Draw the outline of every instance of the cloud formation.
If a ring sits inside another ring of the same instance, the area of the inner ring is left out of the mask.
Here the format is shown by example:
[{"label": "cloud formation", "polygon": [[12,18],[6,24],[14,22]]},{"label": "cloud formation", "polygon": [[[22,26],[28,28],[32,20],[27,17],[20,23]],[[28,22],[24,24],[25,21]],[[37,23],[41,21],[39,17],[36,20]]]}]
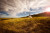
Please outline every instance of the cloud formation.
[{"label": "cloud formation", "polygon": [[[50,4],[50,0],[0,0],[0,12],[1,12],[0,15],[2,12],[1,11],[6,12],[8,12],[6,13],[10,15],[9,16],[15,17],[17,13],[18,14],[23,12],[27,12],[30,11],[30,8],[35,9],[36,8],[48,6],[50,5],[49,2]],[[2,16],[1,14],[1,18],[3,15],[6,17],[6,15],[4,13]]]}]

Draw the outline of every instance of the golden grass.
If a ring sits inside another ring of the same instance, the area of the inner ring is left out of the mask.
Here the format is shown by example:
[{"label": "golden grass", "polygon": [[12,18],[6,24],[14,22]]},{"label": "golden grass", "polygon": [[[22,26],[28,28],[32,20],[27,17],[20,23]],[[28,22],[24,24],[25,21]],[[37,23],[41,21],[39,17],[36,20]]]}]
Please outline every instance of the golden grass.
[{"label": "golden grass", "polygon": [[[34,17],[32,18],[0,18],[0,28],[4,29],[9,30],[7,33],[10,31],[14,31],[14,33],[16,32],[17,33],[46,33],[47,30],[47,33],[49,32],[50,25],[49,27],[50,23],[49,25],[50,21],[50,17]],[[6,32],[6,31],[5,30],[5,32]]]}]

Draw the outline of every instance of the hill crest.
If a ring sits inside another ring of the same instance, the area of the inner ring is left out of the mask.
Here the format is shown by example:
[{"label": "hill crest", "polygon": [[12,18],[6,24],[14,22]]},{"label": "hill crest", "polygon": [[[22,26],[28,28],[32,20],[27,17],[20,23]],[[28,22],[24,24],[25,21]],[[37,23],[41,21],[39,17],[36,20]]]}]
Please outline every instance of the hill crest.
[{"label": "hill crest", "polygon": [[34,17],[40,17],[38,16],[43,17],[50,17],[50,12],[45,12],[37,14],[33,15],[30,16]]}]

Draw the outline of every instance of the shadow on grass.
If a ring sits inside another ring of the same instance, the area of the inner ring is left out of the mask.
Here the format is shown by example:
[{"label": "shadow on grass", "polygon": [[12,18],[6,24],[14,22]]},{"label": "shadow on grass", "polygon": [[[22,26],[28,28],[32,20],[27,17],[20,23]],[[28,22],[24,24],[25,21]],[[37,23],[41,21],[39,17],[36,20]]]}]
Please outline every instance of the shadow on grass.
[{"label": "shadow on grass", "polygon": [[0,33],[19,33],[17,32],[16,32],[8,30],[1,28],[0,29]]}]

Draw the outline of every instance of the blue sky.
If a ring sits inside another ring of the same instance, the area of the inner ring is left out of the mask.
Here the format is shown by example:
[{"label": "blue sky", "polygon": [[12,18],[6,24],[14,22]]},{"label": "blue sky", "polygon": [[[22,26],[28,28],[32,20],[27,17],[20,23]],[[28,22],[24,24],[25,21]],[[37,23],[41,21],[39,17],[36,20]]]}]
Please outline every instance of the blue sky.
[{"label": "blue sky", "polygon": [[16,18],[20,17],[24,17],[29,15],[29,11],[31,15],[32,15],[44,12],[44,8],[48,6],[50,6],[50,0],[23,0],[25,1],[21,0],[12,0],[6,1],[8,0],[3,0],[1,1],[0,2],[0,6],[1,4],[0,9],[0,16],[1,18],[6,17],[4,18],[8,17],[6,18],[16,17],[14,18],[18,17]]},{"label": "blue sky", "polygon": [[[26,12],[25,11],[21,13],[20,13],[16,15],[22,17],[25,16],[29,16],[29,13],[31,14],[30,15],[38,14],[43,12],[43,8],[45,7],[41,7],[33,9],[31,8],[28,10],[31,12]],[[36,12],[33,12],[34,11]]]},{"label": "blue sky", "polygon": [[[29,12],[24,11],[24,12],[19,13],[17,14],[16,12],[16,16],[20,17],[24,17],[29,15],[30,12],[30,15],[39,14],[37,13],[42,13],[43,12],[43,8],[45,7],[40,7],[38,8],[33,8],[35,9],[30,8],[29,11]],[[11,16],[8,12],[4,11],[0,11],[0,15],[3,16],[7,17],[5,16],[9,17],[8,16],[10,17]],[[34,13],[34,11],[35,11],[35,12]]]},{"label": "blue sky", "polygon": [[4,11],[0,11],[0,15],[3,14],[8,15],[6,16],[10,15],[8,13]]}]

